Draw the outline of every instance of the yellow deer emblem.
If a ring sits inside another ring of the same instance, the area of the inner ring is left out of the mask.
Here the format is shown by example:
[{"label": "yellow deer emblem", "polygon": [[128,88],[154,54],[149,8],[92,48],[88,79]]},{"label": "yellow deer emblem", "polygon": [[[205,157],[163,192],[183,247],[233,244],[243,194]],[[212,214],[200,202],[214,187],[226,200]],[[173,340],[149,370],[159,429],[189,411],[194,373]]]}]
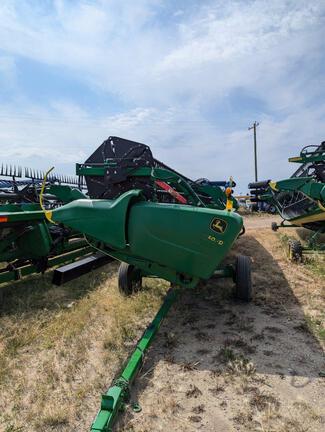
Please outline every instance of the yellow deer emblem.
[{"label": "yellow deer emblem", "polygon": [[223,234],[226,228],[226,224],[225,221],[218,219],[214,219],[212,222],[211,227],[213,230],[222,234]]}]

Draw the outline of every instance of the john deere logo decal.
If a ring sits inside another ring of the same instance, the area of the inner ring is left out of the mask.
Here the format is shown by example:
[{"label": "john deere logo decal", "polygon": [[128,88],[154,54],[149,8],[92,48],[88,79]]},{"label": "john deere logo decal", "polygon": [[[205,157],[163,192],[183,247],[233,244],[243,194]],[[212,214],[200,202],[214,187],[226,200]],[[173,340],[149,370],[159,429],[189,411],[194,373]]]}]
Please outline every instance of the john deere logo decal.
[{"label": "john deere logo decal", "polygon": [[223,220],[218,218],[214,218],[211,223],[210,226],[211,229],[216,232],[222,234],[224,233],[227,227],[227,222]]}]

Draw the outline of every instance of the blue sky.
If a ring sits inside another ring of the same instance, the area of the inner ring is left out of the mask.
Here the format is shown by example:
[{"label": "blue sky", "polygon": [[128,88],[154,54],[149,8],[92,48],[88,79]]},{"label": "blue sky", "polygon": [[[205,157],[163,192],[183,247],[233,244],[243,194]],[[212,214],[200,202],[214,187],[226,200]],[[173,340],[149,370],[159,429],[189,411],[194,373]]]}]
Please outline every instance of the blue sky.
[{"label": "blue sky", "polygon": [[252,134],[247,129],[254,120],[258,120],[259,178],[284,178],[295,169],[286,162],[289,156],[297,154],[303,145],[316,144],[325,139],[325,63],[324,59],[325,37],[325,1],[284,1],[152,0],[52,0],[1,0],[0,6],[0,161],[41,168],[55,165],[58,172],[74,173],[74,162],[82,162],[110,134],[149,143],[156,157],[192,178],[207,177],[213,179],[223,179],[233,175],[239,184],[237,192],[243,192],[253,177]]}]

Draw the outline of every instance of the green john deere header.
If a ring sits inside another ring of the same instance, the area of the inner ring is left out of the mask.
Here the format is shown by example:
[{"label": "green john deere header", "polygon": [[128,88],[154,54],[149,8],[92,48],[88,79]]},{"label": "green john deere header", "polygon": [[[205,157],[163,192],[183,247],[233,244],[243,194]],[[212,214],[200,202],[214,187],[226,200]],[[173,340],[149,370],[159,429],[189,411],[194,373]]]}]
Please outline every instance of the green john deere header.
[{"label": "green john deere header", "polygon": [[86,235],[90,244],[100,244],[101,250],[124,263],[120,271],[120,287],[125,291],[132,290],[132,286],[138,285],[142,277],[160,277],[180,286],[194,287],[201,279],[208,279],[219,269],[222,261],[243,229],[243,219],[233,210],[238,206],[232,195],[233,182],[210,182],[204,178],[194,182],[153,158],[150,148],[146,145],[111,136],[90,157],[85,163],[77,165],[77,174],[85,177],[90,199],[77,199],[53,211],[50,217],[54,222],[62,224]]}]

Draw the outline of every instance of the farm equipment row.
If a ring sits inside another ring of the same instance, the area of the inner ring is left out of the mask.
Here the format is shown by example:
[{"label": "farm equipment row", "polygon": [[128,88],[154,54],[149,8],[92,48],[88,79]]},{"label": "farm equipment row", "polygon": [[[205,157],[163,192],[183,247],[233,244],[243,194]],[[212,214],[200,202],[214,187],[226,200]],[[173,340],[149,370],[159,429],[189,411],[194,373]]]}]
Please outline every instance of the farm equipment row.
[{"label": "farm equipment row", "polygon": [[[242,217],[237,212],[238,204],[233,195],[234,181],[210,181],[204,178],[195,181],[186,177],[153,157],[151,150],[147,145],[117,137],[111,136],[99,146],[84,163],[76,165],[76,177],[62,177],[52,174],[6,167],[1,168],[1,176],[11,177],[11,180],[0,180],[0,261],[8,264],[0,272],[0,282],[12,280],[33,272],[44,272],[49,266],[73,260],[78,256],[84,256],[83,260],[66,266],[53,277],[63,283],[96,267],[94,260],[102,265],[112,260],[121,261],[118,273],[118,286],[123,295],[129,295],[141,290],[143,277],[162,278],[170,282],[172,287],[155,318],[143,335],[122,371],[102,398],[101,407],[91,427],[92,431],[110,432],[119,411],[129,396],[130,386],[143,362],[143,358],[161,323],[177,296],[179,289],[193,288],[211,277],[231,277],[235,284],[235,296],[246,303],[252,299],[251,265],[249,257],[238,255],[235,265],[224,264],[224,259],[235,242],[245,231]],[[283,218],[281,225],[273,225],[273,229],[286,226],[285,221],[290,222],[290,226],[301,226],[314,230],[317,235],[325,230],[325,142],[318,149],[304,148],[299,157],[290,161],[303,164],[291,178],[277,182],[267,181],[249,184],[255,202],[265,202],[273,206]],[[91,251],[96,253],[89,257]]]},{"label": "farm equipment row", "polygon": [[[236,286],[236,295],[240,300],[250,301],[252,294],[250,259],[244,256],[237,257],[236,266],[221,264],[235,241],[244,231],[242,217],[235,211],[238,206],[233,194],[234,181],[211,182],[207,179],[191,180],[154,158],[149,147],[143,144],[116,137],[110,137],[82,164],[77,164],[76,173],[79,179],[84,178],[87,189],[87,196],[78,188],[68,185],[56,184],[55,180],[37,184],[35,179],[32,189],[34,199],[32,203],[2,204],[0,216],[2,220],[2,261],[15,259],[15,263],[28,259],[37,264],[43,271],[49,255],[58,253],[57,247],[61,247],[73,237],[83,237],[87,244],[102,255],[121,261],[118,276],[119,287],[123,294],[128,295],[142,288],[142,277],[159,277],[167,280],[174,286],[193,289],[201,280],[206,280],[212,276],[233,278]],[[177,293],[177,287],[167,297],[156,317],[141,339],[122,374],[103,398],[101,409],[92,427],[93,431],[109,431],[118,411],[141,364],[145,353]],[[18,187],[13,186],[13,193],[17,193]]]},{"label": "farm equipment row", "polygon": [[[0,202],[2,192],[5,202],[1,206],[1,238],[0,261],[8,261],[13,269],[27,260],[32,261],[39,271],[45,270],[49,256],[63,253],[72,240],[82,235],[88,245],[122,262],[119,273],[119,287],[127,293],[140,284],[142,277],[161,277],[175,284],[192,288],[202,279],[206,279],[216,272],[221,276],[231,275],[235,278],[235,270],[231,267],[220,268],[220,264],[236,239],[244,231],[242,218],[233,210],[237,208],[237,201],[232,197],[234,183],[232,179],[227,182],[210,182],[204,178],[194,182],[154,158],[149,147],[143,144],[116,137],[109,137],[90,157],[84,164],[77,164],[76,173],[79,179],[73,184],[59,184],[56,176],[47,176],[41,185],[39,178],[44,174],[37,175],[30,181],[17,181],[16,177],[21,175],[21,170],[6,168],[2,174],[12,176],[12,180],[0,192]],[[87,188],[87,196],[80,189],[84,177]],[[243,267],[249,266],[249,260],[242,256]]]}]

